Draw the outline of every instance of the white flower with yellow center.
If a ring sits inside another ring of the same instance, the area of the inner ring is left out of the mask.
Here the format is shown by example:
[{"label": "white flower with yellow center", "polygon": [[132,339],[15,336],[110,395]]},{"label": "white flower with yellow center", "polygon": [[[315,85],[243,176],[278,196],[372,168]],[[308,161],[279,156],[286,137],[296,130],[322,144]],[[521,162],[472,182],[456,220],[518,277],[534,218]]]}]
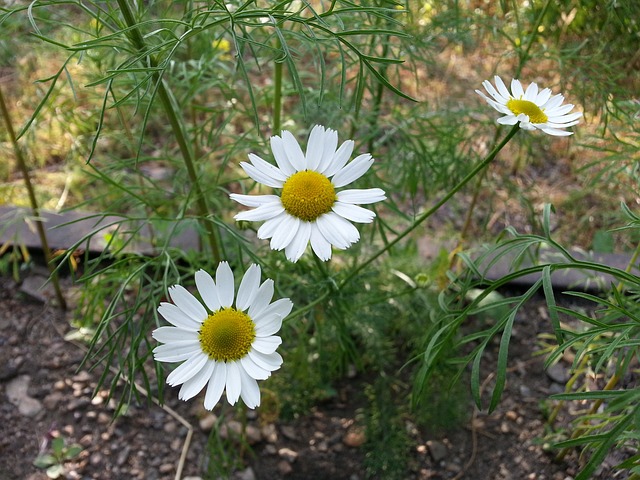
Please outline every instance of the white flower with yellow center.
[{"label": "white flower with yellow center", "polygon": [[538,129],[550,135],[557,136],[567,136],[573,133],[562,129],[570,127],[579,123],[577,119],[582,116],[582,112],[569,113],[575,106],[571,104],[562,105],[565,96],[559,94],[552,96],[551,90],[547,88],[539,90],[536,83],[532,83],[524,90],[519,80],[513,79],[511,83],[511,94],[499,76],[494,76],[496,88],[486,79],[482,84],[492,99],[479,90],[475,91],[480,95],[496,110],[506,115],[496,121],[504,125],[514,125],[519,122],[521,129],[532,130]]},{"label": "white flower with yellow center", "polygon": [[155,360],[162,362],[184,362],[169,374],[166,380],[170,386],[183,384],[178,394],[180,399],[187,400],[195,396],[208,384],[204,400],[204,408],[212,410],[226,388],[226,398],[233,406],[240,396],[249,409],[260,405],[260,392],[256,380],[264,380],[282,365],[282,357],[275,351],[281,343],[281,337],[273,335],[280,329],[283,320],[291,311],[293,304],[287,297],[270,303],[274,293],[273,281],[268,279],[260,285],[261,270],[258,265],[251,265],[241,281],[234,304],[234,276],[227,262],[221,262],[217,268],[215,281],[206,271],[200,269],[195,275],[196,287],[206,307],[182,286],[178,285],[169,288],[169,294],[173,303],[162,302],[157,310],[172,326],[163,326],[153,331],[152,336],[161,344],[153,350]]},{"label": "white flower with yellow center", "polygon": [[369,153],[360,155],[347,164],[355,146],[353,140],[347,140],[337,149],[338,136],[336,131],[317,125],[312,129],[305,154],[293,135],[287,131],[283,131],[281,136],[272,136],[270,142],[277,167],[254,154],[249,154],[250,163],[242,162],[241,166],[252,179],[267,186],[281,190],[279,195],[251,195],[231,194],[230,198],[243,205],[257,208],[236,214],[235,220],[264,221],[257,234],[260,239],[271,239],[270,245],[273,250],[285,250],[286,257],[295,263],[301,256],[310,242],[314,253],[323,261],[330,260],[333,246],[343,251],[359,240],[360,236],[356,227],[350,222],[371,223],[375,217],[375,213],[356,204],[371,204],[385,199],[385,193],[381,188],[336,190],[358,179],[368,171],[374,160]]}]

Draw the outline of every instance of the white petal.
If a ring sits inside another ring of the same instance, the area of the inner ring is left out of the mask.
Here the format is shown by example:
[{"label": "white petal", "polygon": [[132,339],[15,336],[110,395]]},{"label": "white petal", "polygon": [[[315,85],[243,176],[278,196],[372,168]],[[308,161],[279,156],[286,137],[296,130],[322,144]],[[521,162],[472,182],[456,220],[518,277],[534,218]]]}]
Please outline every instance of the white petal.
[{"label": "white petal", "polygon": [[223,362],[214,362],[214,368],[211,373],[208,386],[205,394],[204,405],[205,409],[212,410],[220,399],[226,383],[226,364]]},{"label": "white petal", "polygon": [[256,323],[255,332],[257,337],[266,337],[274,334],[279,331],[282,325],[282,315],[273,314],[272,315],[261,317],[260,323]]},{"label": "white petal", "polygon": [[259,287],[257,294],[249,308],[248,314],[251,318],[255,318],[259,317],[264,310],[269,304],[273,296],[274,292],[274,283],[272,279],[268,279]]},{"label": "white petal", "polygon": [[216,284],[218,292],[218,298],[221,306],[225,308],[233,306],[234,294],[234,276],[229,265],[226,261],[221,261],[216,272]]},{"label": "white petal", "polygon": [[544,106],[547,101],[548,101],[550,97],[552,92],[549,88],[545,88],[538,93],[536,99],[534,103],[539,106]]},{"label": "white petal", "polygon": [[515,125],[519,121],[517,117],[514,115],[509,115],[507,116],[501,117],[497,119],[497,123],[504,125]]},{"label": "white petal", "polygon": [[[316,171],[323,173],[332,162],[336,155],[336,151],[338,140],[338,135],[336,131],[331,129],[327,129],[324,136],[323,140],[324,144],[321,160],[317,166]],[[352,149],[351,149],[346,157],[347,159],[350,157]],[[346,152],[341,152],[342,156]]]},{"label": "white petal", "polygon": [[247,221],[263,221],[271,219],[279,215],[284,211],[284,206],[279,202],[277,203],[272,203],[260,206],[253,210],[241,212],[235,215],[233,219],[240,221],[242,220]]},{"label": "white petal", "polygon": [[264,174],[276,180],[281,182],[285,182],[288,176],[277,167],[264,160],[260,157],[254,154],[250,153],[248,156],[252,164],[259,170]]},{"label": "white petal", "polygon": [[284,142],[281,137],[277,136],[272,136],[270,140],[272,152],[277,163],[282,172],[289,176],[297,172],[291,163],[288,158],[285,147]]},{"label": "white petal", "polygon": [[267,205],[276,203],[280,203],[280,197],[273,195],[252,195],[234,194],[230,194],[229,197],[233,200],[243,205],[250,207],[258,207],[263,205]]},{"label": "white petal", "polygon": [[524,99],[529,101],[533,103],[535,103],[538,93],[538,87],[536,83],[532,82],[527,88],[524,95]]},{"label": "white petal", "polygon": [[[510,97],[507,90],[507,97],[504,96],[499,92],[494,87],[489,81],[485,80],[482,84],[486,90],[493,98],[495,103],[506,103]],[[478,90],[475,91],[483,96],[490,102],[493,101],[487,97],[483,93]]]},{"label": "white petal", "polygon": [[511,86],[511,91],[514,98],[518,99],[522,99],[524,96],[524,91],[522,85],[520,81],[516,79],[512,79]]},{"label": "white petal", "polygon": [[219,309],[220,307],[217,288],[213,279],[209,273],[201,269],[195,273],[195,283],[202,299],[208,308],[213,312]]},{"label": "white petal", "polygon": [[326,261],[330,259],[332,255],[331,244],[322,234],[319,229],[316,223],[313,223],[311,227],[310,243],[313,251],[322,261]]},{"label": "white petal", "polygon": [[259,366],[265,369],[270,372],[279,369],[283,362],[281,355],[276,352],[268,355],[261,353],[254,349],[251,349],[248,354],[255,363]]},{"label": "white petal", "polygon": [[176,305],[166,302],[161,302],[157,310],[160,315],[165,318],[168,322],[177,327],[188,330],[196,331],[201,327],[201,323],[203,319],[199,320],[195,320],[179,309]]},{"label": "white petal", "polygon": [[199,301],[189,292],[183,287],[179,285],[168,288],[168,292],[173,302],[178,308],[192,319],[200,323],[206,319],[208,315],[205,309]]},{"label": "white petal", "polygon": [[298,143],[293,135],[288,131],[282,131],[282,137],[287,155],[287,157],[292,165],[296,171],[301,171],[307,169],[306,161],[303,153]]},{"label": "white petal", "polygon": [[171,343],[183,341],[198,341],[198,335],[196,331],[186,330],[171,326],[164,326],[158,328],[152,332],[152,337],[160,343]]},{"label": "white petal", "polygon": [[324,127],[320,125],[315,125],[311,131],[307,144],[306,155],[307,169],[316,171],[319,164],[323,157],[324,147],[324,141],[325,131]]},{"label": "white petal", "polygon": [[283,182],[272,177],[249,163],[241,162],[240,164],[249,177],[250,177],[257,182],[273,188],[282,188]]},{"label": "white petal", "polygon": [[285,218],[291,216],[285,212],[273,218],[268,220],[258,229],[257,234],[258,239],[266,239],[271,238],[280,227]]},{"label": "white petal", "polygon": [[332,209],[335,213],[351,221],[361,223],[371,223],[376,216],[374,212],[358,206],[340,202],[335,202]]},{"label": "white petal", "polygon": [[366,173],[373,163],[374,161],[369,153],[360,155],[337,173],[335,175],[332,180],[332,184],[336,187],[341,187],[353,182]]},{"label": "white petal", "polygon": [[241,392],[240,365],[236,362],[230,362],[226,364],[227,366],[227,371],[226,394],[228,402],[232,405],[236,403],[239,397]]},{"label": "white petal", "polygon": [[331,212],[321,216],[318,220],[318,226],[322,234],[335,246],[340,249],[346,249],[352,244],[357,242],[360,237],[358,230],[349,222],[335,213]]},{"label": "white petal", "polygon": [[285,255],[289,261],[296,262],[302,256],[309,242],[311,229],[311,223],[301,220],[297,233],[285,248]]},{"label": "white petal", "polygon": [[573,134],[573,132],[564,130],[561,130],[553,128],[541,128],[542,131],[550,135],[555,136],[569,136]]},{"label": "white petal", "polygon": [[[318,168],[318,172],[323,174],[328,177],[331,177],[344,167],[348,161],[353,151],[355,144],[354,140],[346,140],[330,158],[323,158],[322,163]],[[336,136],[336,143],[337,141],[337,134]]]},{"label": "white petal", "polygon": [[254,317],[256,324],[259,325],[263,317],[268,317],[275,314],[279,316],[283,319],[287,317],[293,308],[293,304],[289,298],[283,298],[277,300],[271,304],[266,308]]},{"label": "white petal", "polygon": [[337,200],[340,202],[350,204],[372,204],[386,199],[385,192],[379,188],[372,188],[370,189],[349,189],[341,191],[337,193]]},{"label": "white petal", "polygon": [[201,346],[199,341],[193,342],[183,342],[178,342],[160,345],[154,348],[153,352],[155,361],[171,363],[174,362],[180,362],[188,359],[197,354],[202,352]]},{"label": "white petal", "polygon": [[242,369],[239,369],[240,373],[241,383],[241,396],[243,401],[248,408],[253,409],[260,405],[260,391],[256,380],[252,378]]},{"label": "white petal", "polygon": [[178,385],[184,383],[192,378],[202,370],[205,365],[209,360],[207,355],[201,352],[188,359],[171,372],[166,379],[166,383],[172,386]]},{"label": "white petal", "polygon": [[271,354],[275,352],[278,346],[282,343],[282,339],[278,336],[270,336],[266,337],[259,337],[255,338],[252,347],[257,351],[264,354]]},{"label": "white petal", "polygon": [[283,216],[283,218],[278,228],[274,233],[271,239],[270,246],[273,250],[279,251],[287,247],[292,241],[300,228],[301,220],[290,215]]},{"label": "white petal", "polygon": [[551,97],[542,107],[546,110],[545,111],[554,109],[562,104],[564,100],[564,96],[560,94]]},{"label": "white petal", "polygon": [[244,311],[250,306],[256,295],[260,286],[261,272],[260,266],[256,264],[252,264],[245,273],[239,286],[236,301],[236,306],[240,311]]},{"label": "white petal", "polygon": [[509,92],[504,83],[500,77],[496,75],[495,77],[494,75],[494,79],[496,86],[496,87],[501,96],[505,99],[505,104],[512,96]]},{"label": "white petal", "polygon": [[258,365],[253,361],[249,355],[247,355],[240,359],[240,362],[243,369],[253,378],[259,380],[264,380],[270,377],[270,371],[263,368]]},{"label": "white petal", "polygon": [[209,380],[214,367],[214,361],[208,361],[203,368],[198,371],[195,376],[186,381],[182,386],[179,393],[179,398],[183,400],[187,400],[195,396],[201,391]]}]

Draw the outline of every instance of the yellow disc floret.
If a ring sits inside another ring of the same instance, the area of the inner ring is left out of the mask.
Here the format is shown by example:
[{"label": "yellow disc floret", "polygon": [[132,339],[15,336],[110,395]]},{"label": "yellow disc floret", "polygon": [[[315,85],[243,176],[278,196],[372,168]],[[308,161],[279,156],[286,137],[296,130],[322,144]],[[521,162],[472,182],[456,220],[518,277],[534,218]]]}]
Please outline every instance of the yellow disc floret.
[{"label": "yellow disc floret", "polygon": [[549,120],[546,114],[533,102],[526,100],[510,99],[506,105],[516,116],[523,113],[529,117],[529,121],[534,124],[540,124],[545,123]]},{"label": "yellow disc floret", "polygon": [[312,222],[325,213],[329,212],[336,200],[336,195],[335,190],[329,179],[324,175],[315,171],[305,170],[296,173],[289,177],[284,184],[281,195],[281,201],[286,211],[291,215],[307,222]]},{"label": "yellow disc floret", "polygon": [[237,361],[246,356],[256,335],[255,330],[255,325],[251,318],[246,314],[233,308],[223,308],[209,315],[205,320],[199,332],[199,339],[203,352],[207,354],[210,359],[221,362]]}]

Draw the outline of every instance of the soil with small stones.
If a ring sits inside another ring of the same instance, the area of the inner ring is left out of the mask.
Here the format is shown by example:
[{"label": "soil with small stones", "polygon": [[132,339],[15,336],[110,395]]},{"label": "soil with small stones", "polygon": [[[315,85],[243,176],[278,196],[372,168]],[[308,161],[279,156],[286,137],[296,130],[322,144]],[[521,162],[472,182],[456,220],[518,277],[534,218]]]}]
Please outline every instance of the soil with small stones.
[{"label": "soil with small stones", "polygon": [[[177,400],[177,392],[171,389],[166,391],[166,407],[133,404],[114,420],[115,404],[106,390],[95,390],[101,372],[79,368],[84,354],[83,350],[63,337],[70,329],[69,316],[20,292],[20,287],[7,278],[0,278],[3,294],[0,302],[0,479],[47,479],[45,472],[32,464],[39,454],[50,451],[52,438],[63,437],[67,445],[79,444],[84,450],[65,464],[65,479],[174,479],[188,431],[177,415],[192,425],[193,433],[183,466],[182,478],[207,478],[207,464],[219,460],[208,456],[207,433],[219,419],[202,411],[201,402],[182,402]],[[470,420],[465,425],[440,436],[430,436],[408,424],[413,444],[407,454],[407,479],[508,479],[566,480],[577,474],[578,458],[574,453],[560,463],[554,463],[552,454],[545,451],[541,441],[546,427],[541,405],[550,393],[562,390],[567,373],[566,367],[546,374],[542,367],[543,359],[532,355],[537,335],[549,327],[542,299],[533,299],[517,318],[510,350],[510,371],[502,402],[492,414],[478,412],[469,404]],[[365,380],[356,377],[337,387],[338,395],[293,421],[259,424],[255,416],[248,416],[247,441],[252,445],[244,466],[230,477],[241,480],[296,479],[345,479],[386,478],[384,474],[368,475],[365,469],[365,432],[357,420],[362,413],[350,399],[361,398]],[[596,476],[600,479],[626,478],[610,468],[607,460]],[[243,424],[232,421],[225,423],[223,431],[237,430]],[[490,363],[497,350],[493,348],[486,360]]]}]

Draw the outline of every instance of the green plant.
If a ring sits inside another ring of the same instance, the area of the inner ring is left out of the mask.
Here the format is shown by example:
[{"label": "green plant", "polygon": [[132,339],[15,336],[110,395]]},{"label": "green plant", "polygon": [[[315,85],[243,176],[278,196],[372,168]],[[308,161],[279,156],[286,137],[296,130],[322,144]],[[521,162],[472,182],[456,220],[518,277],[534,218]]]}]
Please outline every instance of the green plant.
[{"label": "green plant", "polygon": [[37,467],[46,470],[47,476],[52,479],[56,479],[62,477],[66,472],[64,464],[76,458],[84,449],[78,444],[66,445],[63,437],[57,437],[52,439],[49,453],[41,453],[32,463]]}]

